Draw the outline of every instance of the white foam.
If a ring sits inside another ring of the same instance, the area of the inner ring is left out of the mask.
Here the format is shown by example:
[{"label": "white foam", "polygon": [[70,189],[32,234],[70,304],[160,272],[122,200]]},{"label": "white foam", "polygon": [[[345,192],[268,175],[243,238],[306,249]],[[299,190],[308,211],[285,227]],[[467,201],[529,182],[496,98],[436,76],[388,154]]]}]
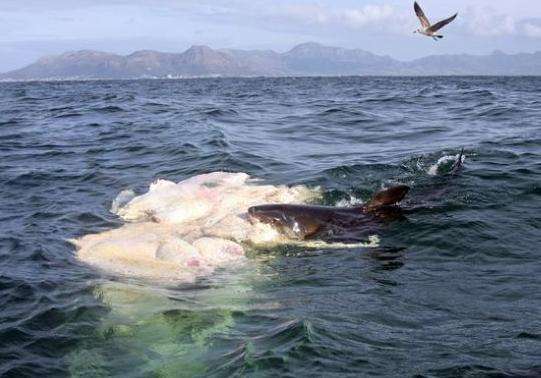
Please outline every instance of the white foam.
[{"label": "white foam", "polygon": [[126,190],[124,190],[118,194],[116,198],[113,200],[110,211],[113,213],[117,213],[121,207],[122,207],[133,199],[136,195],[134,191],[130,189]]},{"label": "white foam", "polygon": [[[454,162],[453,163],[457,161],[460,155],[458,154],[456,155],[447,155],[440,157],[436,163],[429,167],[428,171],[427,173],[432,176],[435,176],[439,174],[441,170],[441,168],[447,166],[450,162]],[[465,156],[463,154],[462,158],[462,162],[466,161],[465,160]]]},{"label": "white foam", "polygon": [[317,249],[336,249],[359,248],[375,248],[379,247],[380,243],[380,239],[378,235],[369,235],[367,242],[350,243],[346,243],[336,242],[330,243],[323,241],[319,240],[315,240],[299,242],[292,242],[289,244],[295,244],[299,246],[308,248]]},{"label": "white foam", "polygon": [[351,195],[349,199],[342,199],[336,202],[336,206],[341,207],[353,207],[361,205],[365,202],[360,198]]}]

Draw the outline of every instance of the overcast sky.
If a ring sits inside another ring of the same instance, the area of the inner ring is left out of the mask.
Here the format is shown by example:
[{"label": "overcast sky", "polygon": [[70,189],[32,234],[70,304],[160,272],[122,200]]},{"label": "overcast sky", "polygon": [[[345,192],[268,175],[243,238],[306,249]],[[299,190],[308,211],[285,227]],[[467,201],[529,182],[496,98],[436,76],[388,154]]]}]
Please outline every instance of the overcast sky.
[{"label": "overcast sky", "polygon": [[496,49],[511,53],[541,51],[541,0],[451,0],[419,0],[429,20],[435,21],[459,12],[458,19],[444,29],[445,38],[437,42],[412,33],[418,26],[418,21],[413,12],[413,0],[229,0],[225,1],[187,0],[0,0],[0,72],[14,69],[30,63],[44,55],[60,53],[68,50],[93,49],[125,54],[141,49],[181,52],[193,44],[204,44],[216,48],[271,49],[284,52],[300,42],[314,41],[335,46],[359,48],[405,60],[431,54],[450,53],[489,53]]}]

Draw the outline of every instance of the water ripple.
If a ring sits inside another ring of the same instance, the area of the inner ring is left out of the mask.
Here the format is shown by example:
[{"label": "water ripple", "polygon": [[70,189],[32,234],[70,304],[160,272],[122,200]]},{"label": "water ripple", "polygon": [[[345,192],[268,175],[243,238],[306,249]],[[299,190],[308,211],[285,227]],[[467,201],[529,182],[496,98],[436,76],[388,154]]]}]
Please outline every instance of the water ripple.
[{"label": "water ripple", "polygon": [[[539,210],[541,162],[539,78],[287,78],[68,82],[64,83],[0,83],[0,376],[128,375],[141,376],[251,376],[539,376],[541,343],[538,314],[540,309]],[[374,191],[399,182],[411,186],[404,220],[386,223],[378,231],[382,245],[375,250],[283,248],[252,252],[248,266],[223,270],[194,284],[144,282],[125,277],[109,277],[75,261],[68,239],[117,227],[122,223],[109,210],[114,197],[125,189],[141,193],[158,177],[178,181],[194,175],[218,170],[247,172],[272,184],[323,186],[324,205],[367,203]],[[460,175],[444,175],[450,167],[442,164],[464,147],[466,160]]]}]

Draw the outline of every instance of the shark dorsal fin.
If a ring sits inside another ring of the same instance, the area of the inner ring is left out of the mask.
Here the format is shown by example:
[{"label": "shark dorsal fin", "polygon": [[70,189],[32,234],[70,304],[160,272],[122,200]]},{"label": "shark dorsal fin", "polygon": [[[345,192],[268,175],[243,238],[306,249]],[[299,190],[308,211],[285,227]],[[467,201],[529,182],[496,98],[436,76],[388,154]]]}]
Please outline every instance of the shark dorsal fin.
[{"label": "shark dorsal fin", "polygon": [[464,149],[462,146],[462,148],[457,159],[454,163],[449,173],[450,175],[454,175],[458,173],[462,167],[463,164],[462,164]]},{"label": "shark dorsal fin", "polygon": [[405,196],[408,192],[410,188],[405,185],[397,185],[380,191],[375,194],[367,205],[366,208],[370,210],[376,208],[383,206],[387,206],[394,205],[401,201]]}]

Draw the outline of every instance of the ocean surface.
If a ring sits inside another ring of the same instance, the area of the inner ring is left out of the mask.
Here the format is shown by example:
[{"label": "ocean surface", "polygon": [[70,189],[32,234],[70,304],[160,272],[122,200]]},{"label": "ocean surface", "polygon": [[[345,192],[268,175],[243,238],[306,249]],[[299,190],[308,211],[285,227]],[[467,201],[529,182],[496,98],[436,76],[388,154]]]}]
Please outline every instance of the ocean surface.
[{"label": "ocean surface", "polygon": [[[86,82],[0,83],[0,376],[115,376],[148,377],[207,376],[308,377],[379,376],[458,377],[541,376],[541,78],[458,77],[438,78],[343,78],[215,79]],[[324,192],[321,204],[349,205],[368,200],[373,192],[396,182],[412,186],[403,207],[408,210],[405,218],[391,222],[379,230],[379,248],[306,249],[298,246],[251,250],[246,264],[225,268],[191,283],[161,282],[107,274],[77,261],[70,239],[119,227],[125,223],[110,211],[113,200],[126,188],[143,194],[157,178],[175,181],[214,171],[245,172],[267,184],[321,186]],[[465,154],[464,168],[457,176],[445,175],[462,146]]]}]

